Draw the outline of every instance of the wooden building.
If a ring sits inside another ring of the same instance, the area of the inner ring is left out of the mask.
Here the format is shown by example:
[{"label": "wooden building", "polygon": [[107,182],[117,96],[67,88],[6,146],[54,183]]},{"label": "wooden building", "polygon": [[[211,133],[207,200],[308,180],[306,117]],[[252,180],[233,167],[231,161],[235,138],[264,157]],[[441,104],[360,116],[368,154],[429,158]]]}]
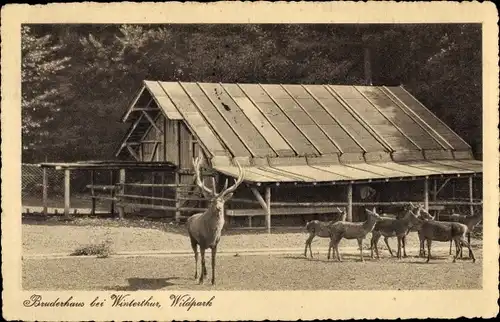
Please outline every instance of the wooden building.
[{"label": "wooden building", "polygon": [[[474,199],[472,195],[473,178],[481,175],[483,162],[474,159],[469,145],[402,87],[367,86],[191,83],[151,81],[145,81],[121,120],[131,124],[116,154],[118,158],[147,162],[169,162],[177,166],[176,173],[161,184],[193,185],[192,159],[202,153],[207,161],[207,166],[217,178],[238,176],[235,158],[245,169],[245,182],[227,207],[228,217],[246,217],[250,224],[253,216],[263,218],[268,228],[280,215],[303,214],[316,214],[332,212],[338,206],[348,208],[348,218],[352,218],[353,206],[398,205],[411,200],[424,202],[426,206],[448,201],[437,201],[437,191],[453,178],[464,179],[470,190],[468,203],[472,209]],[[356,199],[363,186],[375,187],[377,198],[371,201]],[[182,202],[176,201],[176,208],[182,207]],[[398,195],[405,188],[408,193]]]}]

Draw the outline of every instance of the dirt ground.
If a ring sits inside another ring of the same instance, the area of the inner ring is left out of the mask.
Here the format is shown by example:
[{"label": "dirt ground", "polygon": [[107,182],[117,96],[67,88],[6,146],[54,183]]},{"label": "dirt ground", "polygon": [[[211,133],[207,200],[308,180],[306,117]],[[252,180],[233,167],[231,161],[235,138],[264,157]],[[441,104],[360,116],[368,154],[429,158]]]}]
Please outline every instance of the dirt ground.
[{"label": "dirt ground", "polygon": [[[360,262],[357,253],[343,254],[344,262],[327,261],[325,256],[313,260],[293,255],[217,256],[217,285],[212,289],[221,290],[399,290],[481,289],[482,278],[481,259],[474,264],[468,260],[460,260],[453,264],[442,251],[436,259],[427,264],[420,258],[409,257],[401,261],[389,258],[374,260],[366,258],[364,263]],[[208,262],[208,278],[204,285],[198,285],[194,278],[194,259],[190,257],[153,257],[109,258],[82,257],[59,259],[23,259],[23,289],[56,290],[103,290],[116,291],[189,289],[194,290],[208,290],[213,288],[209,282],[211,275],[210,259]]]},{"label": "dirt ground", "polygon": [[[135,257],[111,256],[107,258],[98,258],[94,256],[54,258],[29,256],[59,253],[69,254],[79,247],[89,244],[101,243],[108,239],[112,244],[112,252],[191,250],[184,227],[165,223],[142,220],[87,219],[64,223],[51,220],[41,222],[24,220],[23,225],[23,289],[63,290],[110,290],[211,289],[209,283],[198,285],[194,280],[194,260],[192,255]],[[469,260],[459,260],[454,264],[448,253],[449,243],[433,243],[433,260],[427,265],[425,259],[417,257],[418,237],[412,232],[408,237],[407,244],[409,257],[399,260],[390,257],[382,242],[378,243],[382,259],[369,259],[369,249],[364,250],[365,263],[360,262],[356,241],[342,240],[340,250],[345,262],[326,261],[327,238],[316,238],[312,246],[315,259],[305,259],[301,252],[293,255],[277,254],[249,255],[242,253],[237,255],[220,253],[217,259],[217,290],[310,290],[315,289],[342,290],[473,289],[482,288],[482,270],[481,240],[474,239],[472,243],[477,260],[474,264]],[[277,231],[269,234],[263,231],[225,231],[221,241],[219,250],[269,248],[290,248],[303,249],[307,235],[303,230],[291,231]],[[206,255],[209,279],[211,275],[210,252]],[[392,248],[396,247],[396,242],[393,238],[390,242]],[[369,234],[364,244],[368,246]]]},{"label": "dirt ground", "polygon": [[[185,227],[162,222],[146,220],[127,220],[82,218],[69,222],[61,222],[54,220],[37,221],[24,219],[22,229],[23,239],[23,254],[72,253],[76,248],[90,244],[96,244],[111,240],[111,247],[114,252],[191,250]],[[219,246],[219,251],[246,248],[302,248],[307,237],[305,230],[299,227],[296,231],[275,229],[271,235],[264,231],[242,231],[230,230],[224,231]],[[312,244],[313,253],[318,249],[328,248],[329,239],[316,237]],[[407,248],[418,247],[418,238],[415,233],[410,233],[407,237]],[[357,242],[353,240],[342,240],[340,247],[357,247]],[[388,253],[382,239],[379,242],[379,247],[384,254]],[[474,239],[472,243],[474,248],[481,248],[481,240]],[[449,247],[448,243],[441,243],[435,242],[433,247]],[[397,246],[396,239],[391,239],[389,243],[394,250]],[[364,243],[364,247],[369,248],[369,234]]]}]

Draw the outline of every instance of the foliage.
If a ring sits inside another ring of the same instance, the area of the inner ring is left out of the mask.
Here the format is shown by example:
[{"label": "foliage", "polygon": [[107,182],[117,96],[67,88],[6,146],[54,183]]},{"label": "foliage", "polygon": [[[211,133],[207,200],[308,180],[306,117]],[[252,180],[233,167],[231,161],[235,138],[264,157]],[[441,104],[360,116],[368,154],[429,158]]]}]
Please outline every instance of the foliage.
[{"label": "foliage", "polygon": [[61,103],[64,101],[63,96],[68,90],[67,84],[61,76],[61,71],[69,67],[69,57],[61,57],[58,53],[62,46],[53,44],[51,35],[38,36],[32,33],[31,29],[27,26],[23,26],[21,31],[22,33],[22,41],[21,45],[22,59],[21,75],[22,87],[22,99],[21,103],[22,111],[22,124],[23,140],[25,149],[37,149],[37,145],[44,145],[45,141],[50,135],[48,129],[56,118],[56,114],[61,111]]},{"label": "foliage", "polygon": [[103,242],[94,244],[90,244],[83,246],[79,247],[73,251],[70,255],[71,256],[97,256],[97,258],[106,258],[110,256],[112,252],[111,247],[112,243],[112,239],[108,239]]},{"label": "foliage", "polygon": [[481,142],[481,25],[442,24],[412,25],[306,25],[265,24],[261,25],[185,25],[34,25],[23,28],[23,140],[25,162],[41,161],[39,151],[43,151],[55,160],[110,159],[128,126],[118,122],[143,79],[174,81],[225,82],[364,84],[364,46],[370,47],[374,85],[403,85],[479,151]]}]

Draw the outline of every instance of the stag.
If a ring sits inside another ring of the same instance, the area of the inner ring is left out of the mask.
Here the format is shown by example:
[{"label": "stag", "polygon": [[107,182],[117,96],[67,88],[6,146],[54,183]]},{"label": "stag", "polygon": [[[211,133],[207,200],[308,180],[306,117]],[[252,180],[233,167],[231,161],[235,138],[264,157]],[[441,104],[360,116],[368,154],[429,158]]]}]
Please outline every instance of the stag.
[{"label": "stag", "polygon": [[191,244],[195,257],[195,279],[198,279],[198,255],[197,246],[199,245],[201,257],[201,271],[198,284],[202,284],[207,274],[205,263],[205,250],[210,248],[212,255],[212,278],[211,283],[215,286],[215,270],[217,247],[220,240],[222,229],[224,225],[224,205],[226,201],[230,199],[237,188],[243,181],[244,173],[242,168],[239,163],[235,160],[238,167],[238,177],[233,185],[228,188],[228,180],[226,179],[224,186],[221,192],[217,193],[214,184],[211,190],[205,186],[201,177],[200,172],[201,158],[199,157],[193,161],[197,186],[200,188],[204,195],[209,201],[208,209],[204,212],[195,214],[188,218],[187,223],[187,228]]},{"label": "stag", "polygon": [[329,225],[335,222],[342,221],[346,221],[346,212],[337,207],[338,212],[333,214],[333,220],[325,222],[317,220],[307,221],[305,228],[309,235],[305,243],[305,247],[304,256],[307,257],[307,249],[309,248],[311,258],[313,258],[311,247],[312,240],[317,236],[321,238],[325,238],[330,237]]},{"label": "stag", "polygon": [[373,211],[366,209],[368,216],[367,220],[363,222],[355,222],[339,221],[329,225],[330,237],[330,243],[328,251],[328,259],[330,259],[330,253],[332,248],[334,252],[333,257],[336,252],[338,261],[342,261],[340,255],[338,248],[339,243],[343,238],[348,239],[357,239],[360,252],[361,261],[364,262],[363,253],[363,245],[362,243],[367,234],[371,232],[375,226],[375,225],[381,218],[376,212],[376,208],[373,208]]}]

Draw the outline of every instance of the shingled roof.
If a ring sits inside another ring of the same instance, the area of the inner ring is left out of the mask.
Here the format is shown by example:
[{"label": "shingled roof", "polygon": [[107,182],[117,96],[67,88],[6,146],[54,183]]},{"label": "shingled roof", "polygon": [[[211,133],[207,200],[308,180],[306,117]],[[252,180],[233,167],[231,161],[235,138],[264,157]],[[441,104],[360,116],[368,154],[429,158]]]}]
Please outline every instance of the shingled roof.
[{"label": "shingled roof", "polygon": [[[134,121],[140,113],[134,113],[133,107],[141,98],[154,100],[154,105],[169,119],[183,121],[201,144],[214,169],[231,176],[237,175],[234,158],[247,168],[245,180],[258,182],[301,181],[333,181],[356,180],[482,172],[482,162],[473,159],[470,146],[402,87],[329,85],[272,84],[236,84],[144,81],[144,85],[121,121]],[[140,137],[149,126],[136,127],[128,133]]]}]

